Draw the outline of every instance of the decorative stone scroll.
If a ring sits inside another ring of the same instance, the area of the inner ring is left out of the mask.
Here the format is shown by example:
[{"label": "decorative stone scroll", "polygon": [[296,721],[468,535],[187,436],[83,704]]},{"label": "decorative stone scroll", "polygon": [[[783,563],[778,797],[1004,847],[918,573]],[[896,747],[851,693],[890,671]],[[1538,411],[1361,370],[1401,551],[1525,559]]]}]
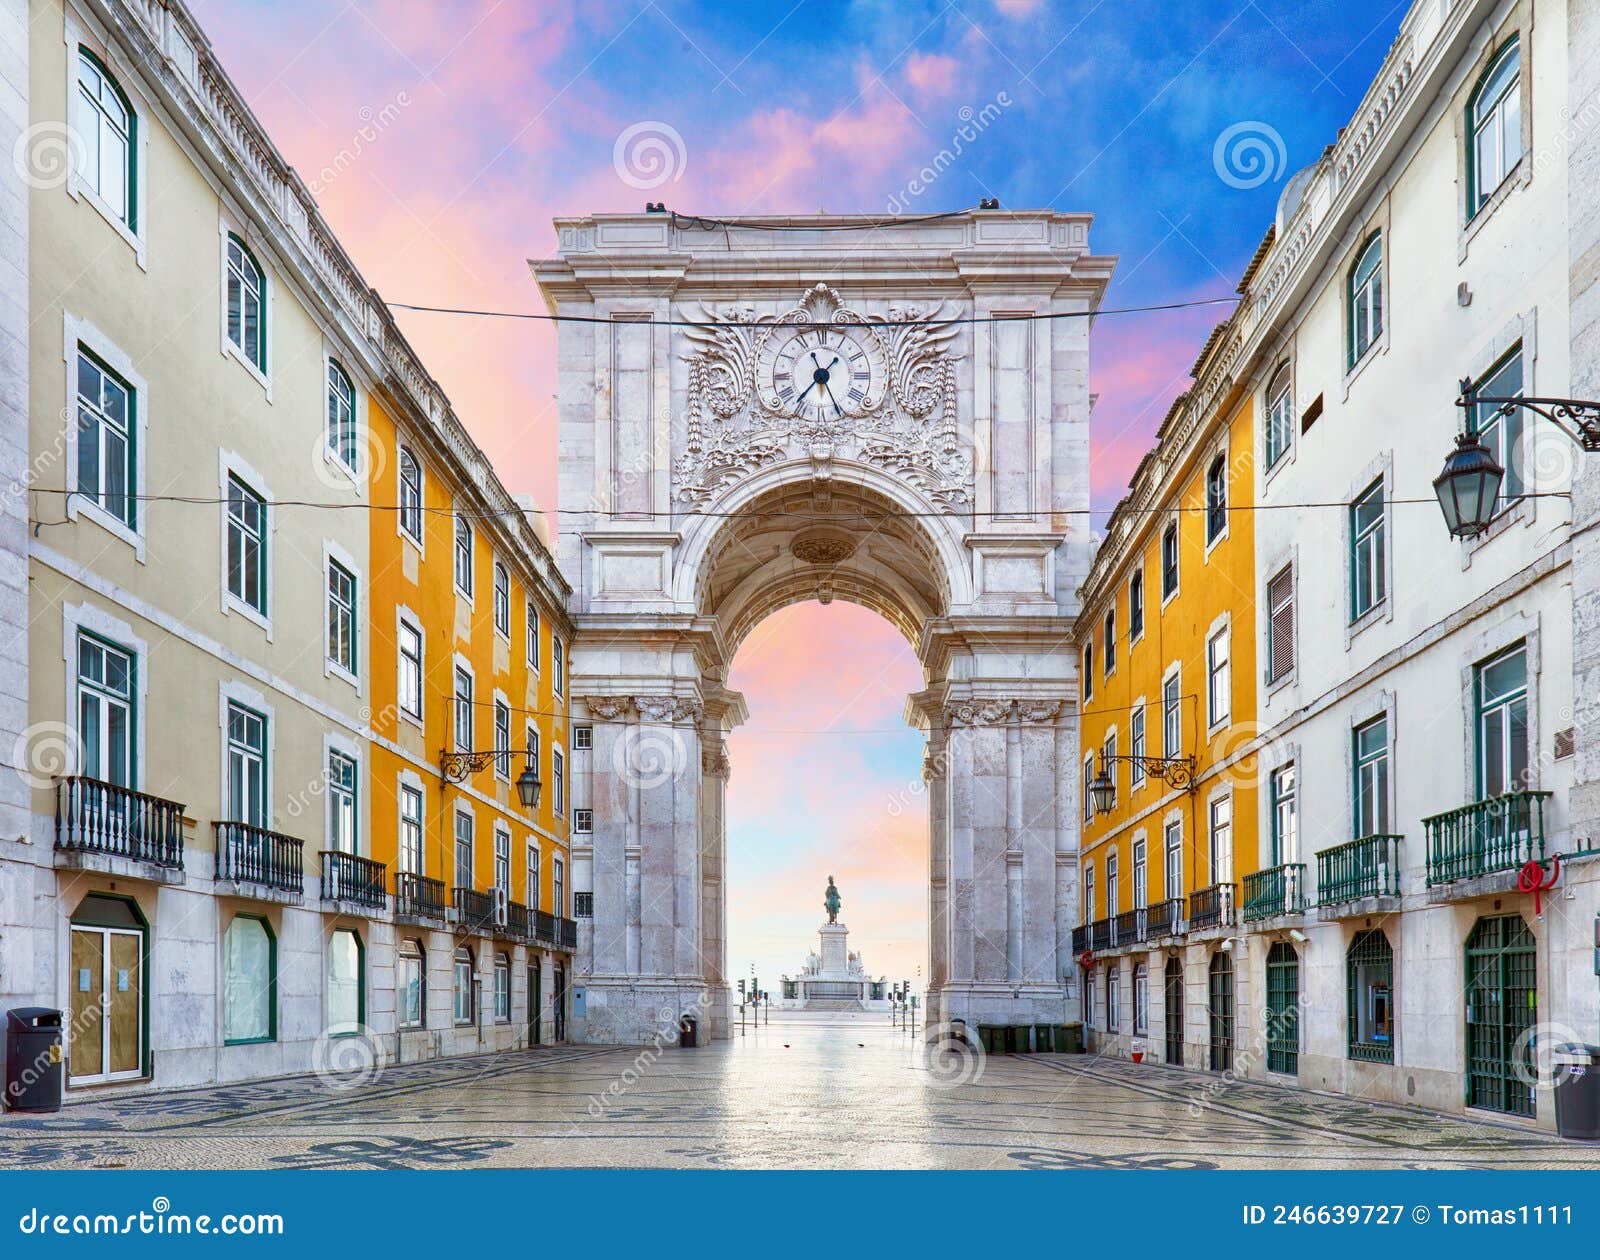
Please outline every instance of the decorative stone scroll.
[{"label": "decorative stone scroll", "polygon": [[1025,724],[1049,724],[1055,721],[1065,702],[1059,699],[1024,698],[1020,699],[988,699],[957,702],[946,707],[944,716],[946,728],[1007,725],[1014,721]]},{"label": "decorative stone scroll", "polygon": [[698,728],[704,719],[704,707],[698,700],[670,695],[650,695],[628,696],[605,695],[575,698],[586,706],[591,716],[602,721],[617,721],[635,712],[644,723],[677,725],[687,722]]}]

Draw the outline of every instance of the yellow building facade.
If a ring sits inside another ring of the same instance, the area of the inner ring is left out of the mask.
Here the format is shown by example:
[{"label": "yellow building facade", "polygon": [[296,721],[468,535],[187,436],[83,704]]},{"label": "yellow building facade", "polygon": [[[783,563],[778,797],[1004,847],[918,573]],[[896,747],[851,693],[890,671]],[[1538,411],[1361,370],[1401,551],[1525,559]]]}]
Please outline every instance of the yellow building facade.
[{"label": "yellow building facade", "polygon": [[1259,868],[1258,787],[1253,774],[1257,652],[1254,588],[1255,407],[1247,391],[1211,384],[1228,325],[1214,333],[1194,368],[1195,385],[1174,403],[1109,523],[1082,592],[1077,641],[1081,672],[1081,923],[1072,941],[1082,980],[1082,1014],[1091,1046],[1103,1051],[1137,1052],[1162,1061],[1204,1066],[1232,1052],[1231,1014],[1245,987],[1232,957],[1243,882]]}]

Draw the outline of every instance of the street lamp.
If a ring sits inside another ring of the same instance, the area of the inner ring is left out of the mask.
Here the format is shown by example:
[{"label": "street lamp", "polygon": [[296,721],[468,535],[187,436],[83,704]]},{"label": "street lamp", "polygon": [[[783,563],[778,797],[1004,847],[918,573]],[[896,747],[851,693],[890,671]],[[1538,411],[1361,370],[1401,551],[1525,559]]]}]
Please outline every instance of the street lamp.
[{"label": "street lamp", "polygon": [[516,788],[521,802],[525,809],[532,810],[538,806],[541,795],[542,784],[531,756],[516,781]]},{"label": "street lamp", "polygon": [[1096,814],[1109,814],[1115,806],[1115,785],[1102,758],[1099,771],[1090,781],[1089,790],[1093,809]]},{"label": "street lamp", "polygon": [[1115,784],[1110,773],[1111,764],[1123,762],[1139,766],[1146,777],[1160,779],[1172,788],[1186,790],[1192,793],[1195,789],[1195,760],[1192,756],[1176,757],[1162,757],[1123,755],[1108,756],[1102,751],[1099,755],[1098,772],[1090,779],[1088,790],[1092,807],[1097,814],[1109,814],[1115,806]]}]

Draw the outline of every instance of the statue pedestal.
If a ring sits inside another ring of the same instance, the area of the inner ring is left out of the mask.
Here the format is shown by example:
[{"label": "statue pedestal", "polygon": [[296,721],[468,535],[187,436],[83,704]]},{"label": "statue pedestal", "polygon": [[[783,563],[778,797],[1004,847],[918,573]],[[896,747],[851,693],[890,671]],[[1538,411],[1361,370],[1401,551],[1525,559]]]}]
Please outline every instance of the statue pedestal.
[{"label": "statue pedestal", "polygon": [[842,923],[823,924],[819,930],[821,967],[821,973],[828,977],[845,978],[848,973],[848,950],[847,946],[848,928]]}]

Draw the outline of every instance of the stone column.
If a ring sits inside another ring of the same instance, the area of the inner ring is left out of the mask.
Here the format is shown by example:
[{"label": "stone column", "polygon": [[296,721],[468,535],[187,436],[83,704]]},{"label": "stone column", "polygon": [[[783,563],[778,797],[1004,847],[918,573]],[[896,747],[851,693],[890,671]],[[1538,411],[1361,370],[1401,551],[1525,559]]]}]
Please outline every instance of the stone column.
[{"label": "stone column", "polygon": [[926,998],[929,1022],[938,1022],[943,1016],[933,1005],[935,995],[949,978],[949,843],[947,827],[948,800],[947,749],[942,728],[937,728],[930,732],[923,762],[923,776],[928,795],[929,846],[929,883],[928,920],[929,968]]},{"label": "stone column", "polygon": [[700,795],[700,935],[699,952],[702,974],[709,991],[707,1011],[702,1021],[712,1037],[726,1036],[728,1012],[726,964],[726,812],[726,790],[730,769],[725,740],[719,730],[702,735]]}]

